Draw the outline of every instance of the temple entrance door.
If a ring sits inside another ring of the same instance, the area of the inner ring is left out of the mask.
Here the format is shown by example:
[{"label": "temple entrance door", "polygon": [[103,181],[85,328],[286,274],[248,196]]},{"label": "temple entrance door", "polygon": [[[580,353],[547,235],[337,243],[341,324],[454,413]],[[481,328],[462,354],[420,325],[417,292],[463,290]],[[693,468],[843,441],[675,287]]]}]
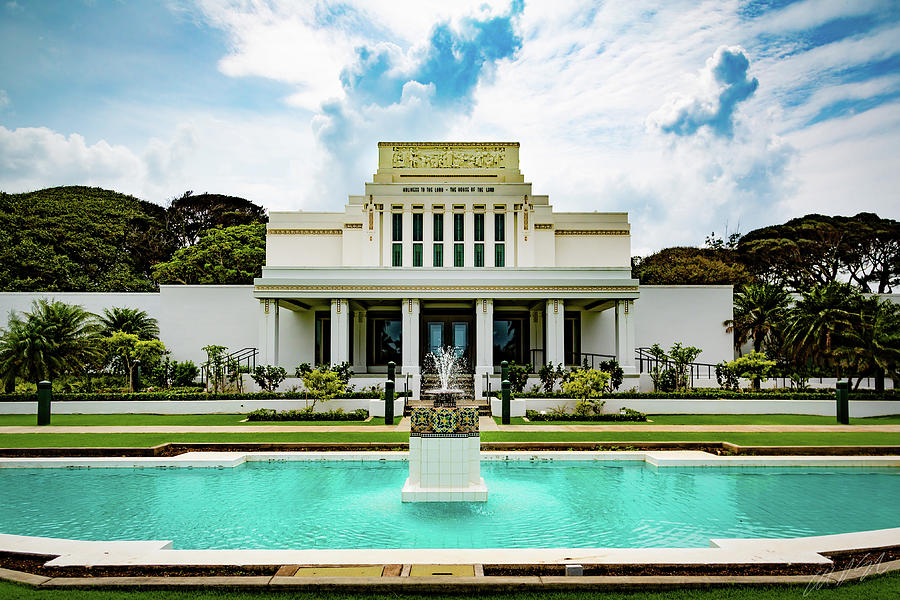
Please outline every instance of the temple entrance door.
[{"label": "temple entrance door", "polygon": [[428,316],[423,319],[422,340],[422,366],[428,364],[425,358],[429,353],[437,352],[446,347],[452,347],[457,356],[465,358],[467,369],[471,369],[471,347],[472,339],[471,330],[472,324],[471,319],[461,316]]}]

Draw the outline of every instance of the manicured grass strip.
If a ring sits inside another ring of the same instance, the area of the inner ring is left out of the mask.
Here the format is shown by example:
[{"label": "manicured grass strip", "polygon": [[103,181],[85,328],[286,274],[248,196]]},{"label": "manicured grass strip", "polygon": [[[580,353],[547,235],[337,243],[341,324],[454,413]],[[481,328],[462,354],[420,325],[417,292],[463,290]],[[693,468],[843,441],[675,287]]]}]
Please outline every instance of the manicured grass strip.
[{"label": "manicured grass strip", "polygon": [[[313,442],[328,443],[369,442],[408,442],[408,432],[305,432],[278,433],[222,433],[158,434],[152,433],[118,434],[0,434],[0,447],[147,447],[169,442],[200,443],[218,443]],[[482,432],[482,442],[586,442],[699,441],[706,442],[727,441],[741,445],[900,445],[900,433],[780,433],[708,432],[632,432],[628,431],[584,432]]]},{"label": "manicured grass strip", "polygon": [[[54,414],[51,418],[51,425],[56,426],[150,426],[159,425],[182,426],[225,426],[270,425],[314,426],[325,425],[343,426],[348,425],[384,425],[384,418],[376,417],[369,421],[271,421],[241,422],[248,416],[244,414],[199,414],[177,415],[143,414]],[[36,426],[36,415],[0,415],[0,426]],[[399,422],[399,416],[394,423]]]},{"label": "manicured grass strip", "polygon": [[[892,573],[867,578],[862,581],[844,583],[836,587],[828,585],[809,590],[805,597],[806,586],[752,587],[741,586],[675,590],[658,592],[638,591],[629,592],[615,591],[550,592],[537,590],[525,593],[499,593],[479,592],[476,597],[501,600],[612,600],[616,599],[639,600],[795,600],[806,597],[822,600],[866,600],[900,598],[900,574]],[[0,581],[0,600],[214,600],[282,600],[286,598],[333,600],[368,600],[374,598],[389,598],[399,600],[421,599],[422,595],[391,592],[378,593],[374,590],[363,593],[339,593],[323,591],[302,592],[285,590],[281,591],[193,590],[40,590]],[[454,594],[428,594],[428,598],[436,600],[474,597],[470,592]]]}]

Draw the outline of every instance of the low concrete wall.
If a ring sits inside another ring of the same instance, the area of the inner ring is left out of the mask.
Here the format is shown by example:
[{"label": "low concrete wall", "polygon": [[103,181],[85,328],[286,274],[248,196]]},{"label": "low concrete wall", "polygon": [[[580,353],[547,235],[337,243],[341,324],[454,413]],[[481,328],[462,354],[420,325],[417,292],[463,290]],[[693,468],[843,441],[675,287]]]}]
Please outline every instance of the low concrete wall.
[{"label": "low concrete wall", "polygon": [[[836,402],[832,400],[734,400],[728,399],[716,400],[662,399],[616,399],[606,399],[603,412],[614,413],[625,407],[649,414],[796,414],[830,416],[836,416]],[[854,418],[900,414],[900,401],[853,400],[849,402],[850,416]],[[544,398],[527,398],[527,410],[547,411],[563,405],[571,412],[575,408],[576,400],[572,399]]]},{"label": "low concrete wall", "polygon": [[[510,402],[510,417],[524,417],[527,406],[527,401],[523,399],[521,400],[512,399]],[[502,400],[493,397],[490,401],[491,412],[493,417],[502,417]]]},{"label": "low concrete wall", "polygon": [[[308,406],[305,400],[230,400],[186,401],[62,401],[52,403],[52,413],[57,414],[191,414],[244,413],[263,408],[281,411],[290,410],[302,410]],[[326,403],[318,402],[315,407],[315,412],[325,412],[338,409],[348,412],[358,409],[369,409],[370,399],[335,399]],[[38,402],[0,402],[0,414],[36,414]],[[402,409],[397,414],[402,414]]]}]

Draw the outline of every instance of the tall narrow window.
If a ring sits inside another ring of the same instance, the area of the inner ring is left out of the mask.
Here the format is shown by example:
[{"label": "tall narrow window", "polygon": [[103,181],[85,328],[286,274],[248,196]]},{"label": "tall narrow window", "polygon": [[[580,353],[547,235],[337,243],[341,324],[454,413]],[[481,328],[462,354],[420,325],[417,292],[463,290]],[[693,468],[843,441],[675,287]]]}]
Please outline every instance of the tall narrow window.
[{"label": "tall narrow window", "polygon": [[495,229],[495,233],[494,237],[495,241],[500,242],[505,241],[505,213],[498,213],[494,215],[495,219],[494,227]]},{"label": "tall narrow window", "polygon": [[444,215],[441,213],[435,213],[433,216],[433,241],[438,242],[443,241],[444,237]]},{"label": "tall narrow window", "polygon": [[477,242],[484,242],[484,231],[485,217],[484,213],[475,213],[474,216],[474,240]]},{"label": "tall narrow window", "polygon": [[413,267],[423,267],[423,243],[413,243]]},{"label": "tall narrow window", "polygon": [[453,217],[454,229],[454,241],[459,242],[464,241],[464,214],[460,213],[454,213]]},{"label": "tall narrow window", "polygon": [[413,219],[412,223],[413,229],[413,242],[419,242],[423,241],[423,213],[413,213],[412,217]]},{"label": "tall narrow window", "polygon": [[454,267],[464,267],[464,245],[461,243],[455,243],[454,246]]},{"label": "tall narrow window", "polygon": [[484,243],[476,243],[474,246],[474,267],[484,267]]},{"label": "tall narrow window", "polygon": [[402,243],[394,243],[392,246],[392,266],[397,267],[402,266]]},{"label": "tall narrow window", "polygon": [[402,241],[402,229],[403,213],[392,213],[392,240],[396,242]]},{"label": "tall narrow window", "polygon": [[505,248],[504,244],[500,243],[501,244],[495,244],[495,256],[494,267],[505,267]]},{"label": "tall narrow window", "polygon": [[443,267],[443,244],[439,243],[433,244],[433,267]]}]

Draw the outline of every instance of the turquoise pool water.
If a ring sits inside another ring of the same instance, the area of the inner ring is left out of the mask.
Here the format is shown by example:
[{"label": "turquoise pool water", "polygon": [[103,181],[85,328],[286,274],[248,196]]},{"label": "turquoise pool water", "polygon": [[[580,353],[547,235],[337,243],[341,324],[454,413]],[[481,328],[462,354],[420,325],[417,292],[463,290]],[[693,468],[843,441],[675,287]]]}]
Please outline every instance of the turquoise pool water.
[{"label": "turquoise pool water", "polygon": [[488,503],[400,503],[400,490],[408,472],[406,462],[280,462],[250,463],[234,469],[0,469],[0,533],[96,540],[172,539],[176,548],[391,548],[586,547],[700,547],[717,537],[797,537],[900,526],[900,469],[722,469],[658,469],[639,463],[565,462],[482,462],[482,473],[489,488]]}]

